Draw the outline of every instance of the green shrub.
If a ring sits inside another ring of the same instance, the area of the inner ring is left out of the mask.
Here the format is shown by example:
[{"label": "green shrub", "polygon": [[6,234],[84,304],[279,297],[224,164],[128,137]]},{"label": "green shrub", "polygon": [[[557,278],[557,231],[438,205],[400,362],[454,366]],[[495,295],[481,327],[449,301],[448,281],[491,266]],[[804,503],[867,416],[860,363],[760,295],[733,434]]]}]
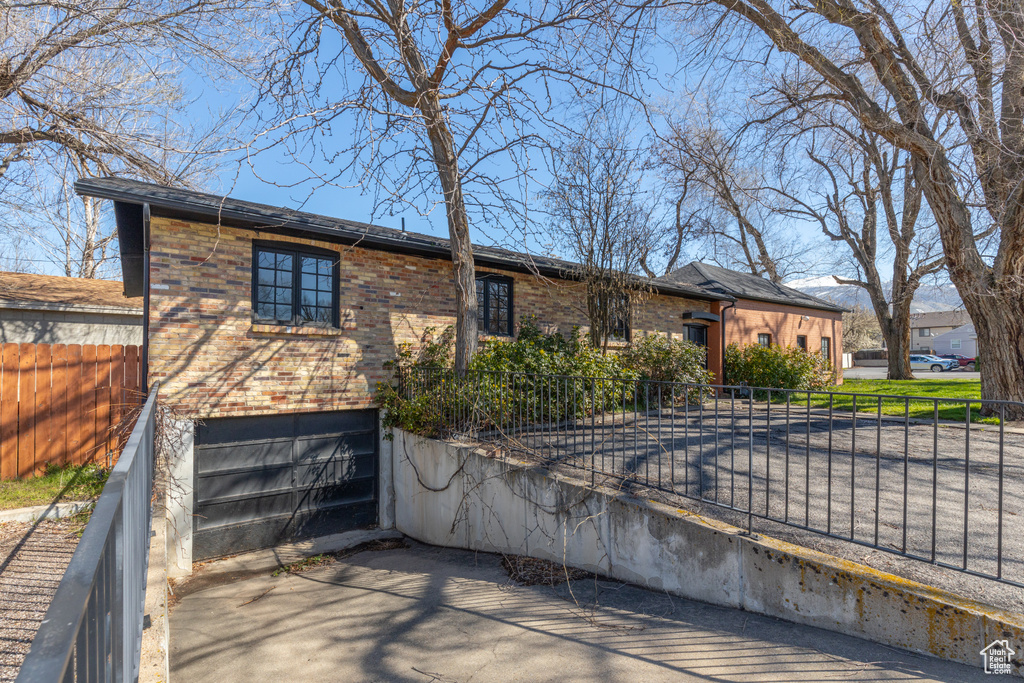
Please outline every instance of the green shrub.
[{"label": "green shrub", "polygon": [[644,404],[657,403],[659,395],[661,404],[699,401],[705,392],[701,389],[679,387],[677,383],[700,385],[710,384],[714,376],[706,369],[706,347],[682,340],[672,340],[665,336],[655,334],[634,339],[629,346],[619,353],[619,361],[641,378],[650,382],[644,384]]},{"label": "green shrub", "polygon": [[518,337],[513,340],[489,340],[483,343],[471,362],[470,369],[478,372],[576,376],[588,378],[634,378],[634,374],[625,369],[616,354],[605,354],[592,346],[587,335],[581,334],[579,328],[574,328],[568,339],[560,333],[544,334],[536,324],[533,318],[525,318],[521,323]]},{"label": "green shrub", "polygon": [[545,424],[585,418],[608,411],[639,408],[672,401],[698,400],[701,390],[681,391],[661,382],[709,383],[712,377],[705,368],[705,349],[688,342],[670,340],[662,336],[641,337],[620,353],[601,353],[577,327],[568,337],[558,333],[545,335],[531,318],[521,321],[519,336],[513,340],[489,340],[483,343],[471,362],[466,378],[457,378],[451,365],[454,337],[449,327],[439,335],[428,329],[417,352],[411,345],[403,345],[390,365],[396,369],[396,382],[378,384],[377,404],[384,410],[384,425],[389,429],[396,426],[422,435],[436,437],[468,429],[504,429],[523,424]]},{"label": "green shrub", "polygon": [[742,346],[733,343],[727,347],[725,362],[726,383],[732,385],[743,384],[752,387],[823,390],[833,383],[833,371],[828,359],[818,353],[810,353],[799,348],[774,345],[767,347],[756,344]]},{"label": "green shrub", "polygon": [[575,329],[568,338],[561,334],[544,334],[532,319],[523,319],[516,340],[489,340],[483,343],[471,362],[466,378],[457,378],[451,367],[453,336],[449,328],[436,337],[430,329],[417,353],[409,345],[404,345],[390,365],[396,369],[396,382],[378,384],[377,403],[385,411],[384,424],[388,429],[396,426],[427,436],[442,436],[447,431],[469,428],[503,429],[519,423],[546,423],[581,418],[618,407],[633,401],[635,372],[623,368],[617,356],[604,354],[591,346],[587,337]]},{"label": "green shrub", "polygon": [[544,334],[531,317],[523,319],[516,340],[488,340],[474,357],[470,365],[474,408],[484,424],[499,428],[521,420],[538,423],[560,422],[567,419],[578,419],[619,407],[632,398],[636,373],[624,367],[615,354],[605,354],[591,345],[589,337],[575,327],[568,338],[560,333]]},{"label": "green shrub", "polygon": [[671,382],[695,384],[710,384],[713,376],[706,368],[706,347],[682,340],[670,340],[667,336],[653,335],[634,340],[627,348],[620,352],[619,359],[622,365],[638,373],[641,378],[657,382]]}]

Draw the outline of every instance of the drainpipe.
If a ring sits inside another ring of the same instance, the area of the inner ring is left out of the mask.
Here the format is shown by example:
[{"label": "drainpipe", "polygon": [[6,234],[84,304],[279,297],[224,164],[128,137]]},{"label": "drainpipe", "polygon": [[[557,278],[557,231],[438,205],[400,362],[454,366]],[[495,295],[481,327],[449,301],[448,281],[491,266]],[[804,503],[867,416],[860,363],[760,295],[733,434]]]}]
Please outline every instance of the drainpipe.
[{"label": "drainpipe", "polygon": [[726,310],[735,306],[735,302],[730,302],[726,305],[723,305],[720,309],[721,347],[721,366],[722,376],[719,380],[720,384],[725,384],[726,370]]},{"label": "drainpipe", "polygon": [[149,203],[143,203],[143,282],[144,298],[143,307],[144,311],[143,320],[143,340],[141,364],[141,381],[144,396],[148,396],[149,390],[148,372],[149,366],[149,328],[150,306],[150,220],[151,216]]}]

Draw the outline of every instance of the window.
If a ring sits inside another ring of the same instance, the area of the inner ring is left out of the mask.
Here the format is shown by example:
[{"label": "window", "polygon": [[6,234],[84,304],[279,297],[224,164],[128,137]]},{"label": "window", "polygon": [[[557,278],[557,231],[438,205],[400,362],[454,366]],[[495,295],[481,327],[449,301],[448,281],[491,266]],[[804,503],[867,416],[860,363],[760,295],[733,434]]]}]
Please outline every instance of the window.
[{"label": "window", "polygon": [[687,340],[696,345],[705,348],[703,356],[703,366],[706,370],[708,366],[707,349],[707,335],[708,327],[701,325],[685,325],[686,330]]},{"label": "window", "polygon": [[757,339],[759,345],[763,347],[771,347],[771,335],[767,333],[759,333]]},{"label": "window", "polygon": [[700,325],[686,325],[687,340],[699,346],[707,346],[707,327]]},{"label": "window", "polygon": [[955,339],[951,340],[950,345],[951,349],[953,349],[960,350],[962,347],[962,343],[960,339]]},{"label": "window", "polygon": [[919,337],[930,337],[931,333],[930,328],[920,328],[919,331]]},{"label": "window", "polygon": [[612,293],[602,292],[598,294],[600,307],[606,312],[608,324],[607,337],[612,340],[621,341],[630,341],[631,335],[629,293]]},{"label": "window", "polygon": [[796,339],[797,347],[805,351],[807,350],[807,337],[804,335],[798,335]]},{"label": "window", "polygon": [[821,354],[827,359],[831,359],[831,339],[828,337],[822,337],[821,342]]},{"label": "window", "polygon": [[478,306],[478,331],[491,335],[512,336],[512,315],[513,287],[511,278],[493,275],[478,276],[476,282]]},{"label": "window", "polygon": [[333,252],[296,248],[291,245],[277,245],[255,244],[254,249],[253,316],[255,321],[292,325],[337,326],[338,257]]}]

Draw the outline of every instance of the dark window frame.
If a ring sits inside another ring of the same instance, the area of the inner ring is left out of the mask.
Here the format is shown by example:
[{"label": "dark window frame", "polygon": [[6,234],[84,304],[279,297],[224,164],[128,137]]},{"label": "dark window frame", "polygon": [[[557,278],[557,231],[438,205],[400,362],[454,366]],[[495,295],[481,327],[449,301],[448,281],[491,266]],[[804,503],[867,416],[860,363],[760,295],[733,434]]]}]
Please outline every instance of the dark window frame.
[{"label": "dark window frame", "polygon": [[[606,338],[610,341],[631,343],[632,331],[631,317],[632,311],[631,298],[628,292],[623,292],[616,295],[619,299],[618,310],[624,309],[623,315],[616,315],[613,320],[609,320],[609,327],[606,331]],[[600,307],[604,309],[607,315],[610,303],[605,293],[598,293]],[[611,314],[606,316],[611,319]]]},{"label": "dark window frame", "polygon": [[[301,327],[340,328],[340,252],[293,243],[261,240],[253,240],[251,271],[251,303],[253,323]],[[259,257],[261,253],[286,254],[292,256],[292,297],[291,302],[292,316],[290,321],[258,317]],[[308,256],[330,259],[332,264],[331,312],[332,320],[328,323],[301,318],[301,279],[302,273],[301,256]]]},{"label": "dark window frame", "polygon": [[832,356],[832,352],[831,337],[822,336],[820,344],[821,346],[821,355],[831,361]]},{"label": "dark window frame", "polygon": [[[478,333],[494,336],[512,337],[514,328],[514,279],[508,276],[488,273],[481,273],[476,276],[476,286],[479,295],[481,284],[485,285],[483,291],[483,311],[479,310],[480,305],[478,300]],[[503,331],[490,330],[490,283],[497,283],[507,285],[507,330]]]},{"label": "dark window frame", "polygon": [[[708,352],[709,348],[708,343],[708,333],[709,329],[707,325],[689,324],[685,324],[684,328],[686,331],[686,340],[691,342],[704,349],[704,357],[703,366],[706,370],[708,367]],[[704,343],[702,344],[691,339],[691,330],[700,330],[702,334]]]},{"label": "dark window frame", "polygon": [[[770,348],[772,344],[772,337],[771,333],[758,333],[757,337],[757,341],[758,345],[766,348]],[[762,338],[767,338],[767,344],[763,343]]]},{"label": "dark window frame", "polygon": [[797,335],[796,340],[797,347],[807,352],[807,335]]},{"label": "dark window frame", "polygon": [[708,346],[707,340],[708,338],[708,326],[695,324],[683,324],[687,334],[686,341],[693,341],[690,337],[690,330],[698,330],[702,332],[704,340],[704,344],[697,344],[706,347]]}]

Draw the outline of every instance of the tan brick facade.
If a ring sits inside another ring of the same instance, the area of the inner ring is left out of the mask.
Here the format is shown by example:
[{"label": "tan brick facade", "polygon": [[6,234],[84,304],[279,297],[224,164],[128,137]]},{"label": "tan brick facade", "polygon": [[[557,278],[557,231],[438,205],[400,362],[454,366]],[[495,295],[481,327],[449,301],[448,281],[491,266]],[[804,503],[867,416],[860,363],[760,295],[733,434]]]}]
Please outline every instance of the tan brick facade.
[{"label": "tan brick facade", "polygon": [[[162,383],[161,398],[186,416],[210,417],[371,407],[376,383],[386,378],[383,362],[392,359],[400,342],[418,343],[426,327],[441,329],[455,320],[451,262],[217,226],[153,217],[151,229],[149,381]],[[340,329],[324,330],[253,324],[251,303],[253,238],[315,246],[340,252]],[[566,332],[586,321],[579,283],[508,272],[514,280],[514,320],[533,314],[544,328]],[[711,302],[656,295],[633,316],[634,334],[667,333],[676,336],[685,334],[683,311],[710,311]],[[719,334],[716,324],[709,329],[709,339]],[[502,272],[481,267],[479,272]]]}]

